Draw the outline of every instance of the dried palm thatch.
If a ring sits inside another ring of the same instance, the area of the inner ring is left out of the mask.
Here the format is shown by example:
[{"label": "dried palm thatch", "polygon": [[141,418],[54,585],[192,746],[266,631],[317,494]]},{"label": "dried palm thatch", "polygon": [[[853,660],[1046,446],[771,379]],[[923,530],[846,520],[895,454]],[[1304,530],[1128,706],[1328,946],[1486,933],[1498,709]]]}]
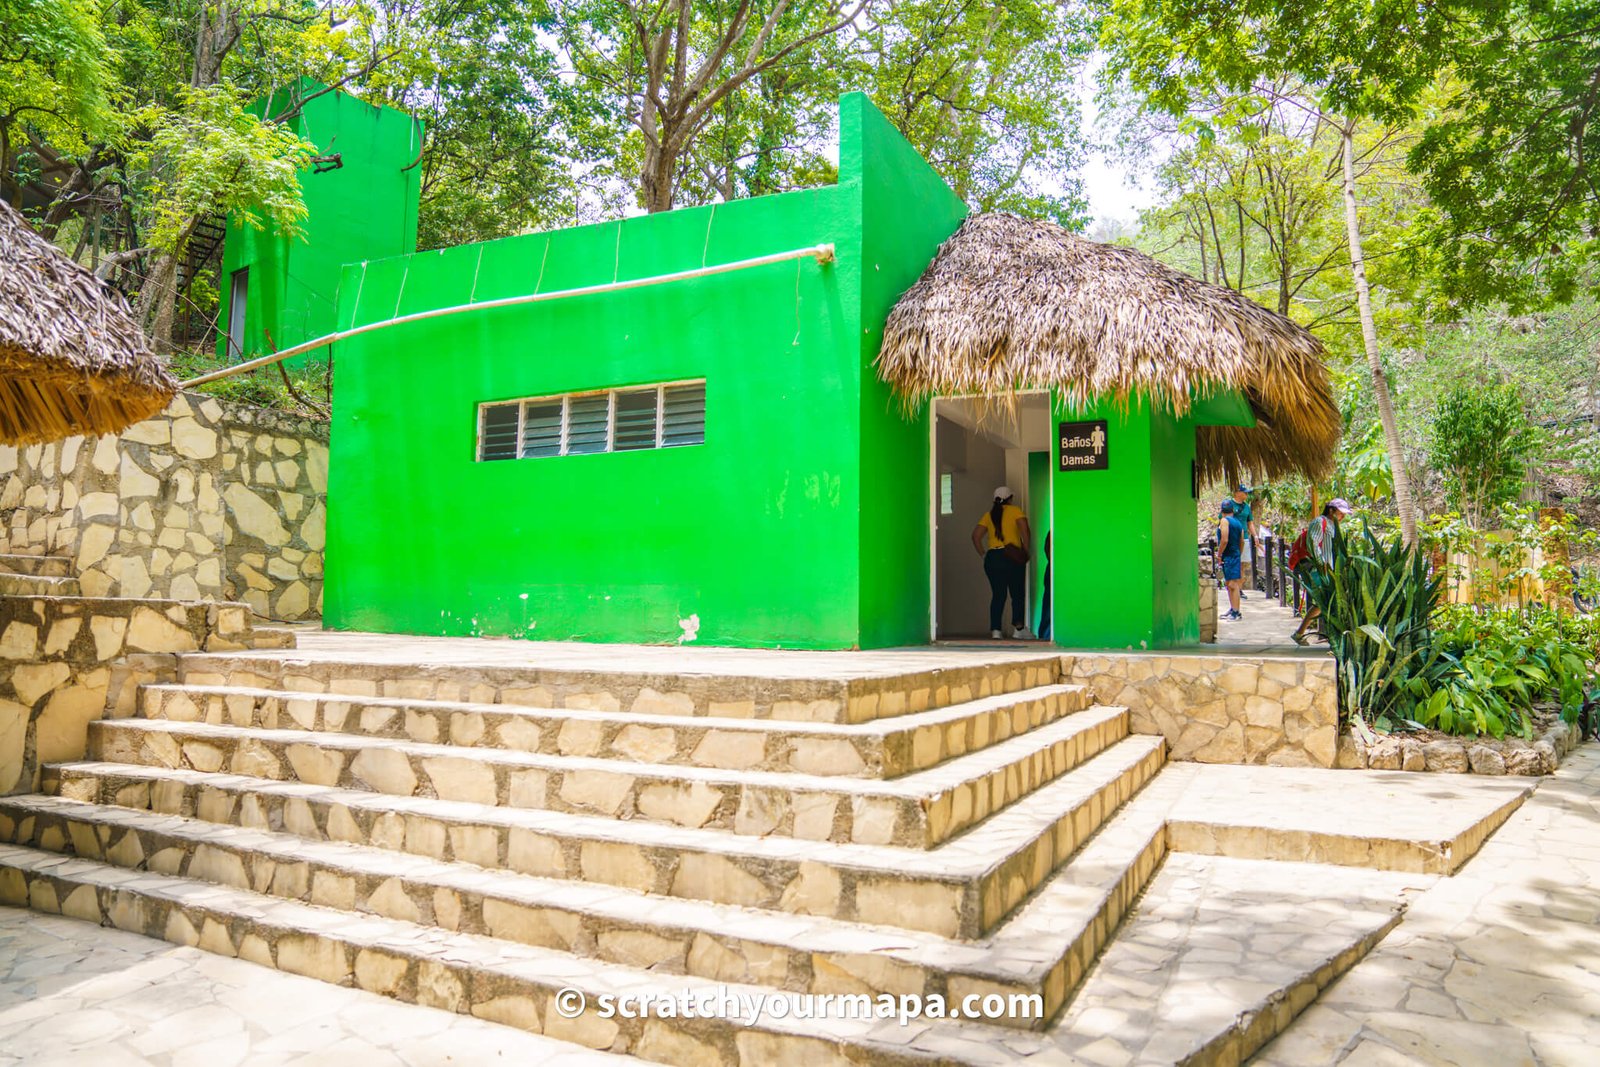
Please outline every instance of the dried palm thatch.
[{"label": "dried palm thatch", "polygon": [[49,441],[80,434],[115,433],[164,409],[179,385],[156,358],[120,297],[38,235],[14,208],[0,200],[0,443],[18,445]]},{"label": "dried palm thatch", "polygon": [[1121,405],[1142,400],[1182,417],[1197,397],[1232,389],[1243,394],[1256,414],[1256,427],[1201,426],[1197,435],[1201,472],[1207,479],[1236,478],[1248,473],[1269,479],[1295,470],[1315,479],[1326,475],[1342,427],[1318,342],[1306,329],[1232,290],[1201,281],[1130,249],[1089,241],[1048,222],[995,213],[973,215],[947,240],[922,278],[900,299],[889,317],[877,365],[879,374],[911,405],[939,395],[1011,398],[1022,389],[1054,389],[1075,408],[1109,397]]}]

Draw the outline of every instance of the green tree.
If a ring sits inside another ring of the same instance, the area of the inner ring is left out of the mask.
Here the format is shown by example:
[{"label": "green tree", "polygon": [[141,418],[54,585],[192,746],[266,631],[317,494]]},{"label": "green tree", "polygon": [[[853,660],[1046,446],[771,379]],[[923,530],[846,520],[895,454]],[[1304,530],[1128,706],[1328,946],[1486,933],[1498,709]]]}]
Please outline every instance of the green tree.
[{"label": "green tree", "polygon": [[1355,299],[1339,273],[1347,255],[1337,188],[1328,178],[1328,157],[1335,142],[1331,129],[1304,111],[1260,96],[1213,102],[1169,131],[1148,131],[1149,116],[1133,116],[1130,138],[1160,136],[1179,145],[1157,170],[1162,205],[1143,213],[1141,247],[1206,280],[1239,290],[1320,332],[1348,325]]},{"label": "green tree", "polygon": [[1517,0],[1488,5],[1482,20],[1470,18],[1457,28],[1440,60],[1450,63],[1453,90],[1451,108],[1432,124],[1411,157],[1440,213],[1429,234],[1439,254],[1443,283],[1454,296],[1470,301],[1504,300],[1516,308],[1568,301],[1582,283],[1600,291],[1600,273],[1593,270],[1600,252],[1600,2],[1594,0]]},{"label": "green tree", "polygon": [[1448,498],[1473,528],[1483,529],[1485,520],[1502,504],[1515,499],[1522,487],[1526,461],[1535,440],[1519,388],[1507,383],[1493,386],[1459,385],[1444,396],[1434,414],[1430,439],[1430,457],[1435,468],[1444,475]]},{"label": "green tree", "polygon": [[90,0],[0,0],[0,193],[15,205],[20,199],[20,185],[13,173],[18,133],[26,131],[76,147],[102,130],[110,115],[115,58],[100,24],[98,5]]},{"label": "green tree", "polygon": [[1077,229],[1088,221],[1078,173],[1084,157],[1076,84],[1094,41],[1094,22],[1084,5],[1043,0],[900,0],[874,10],[860,37],[860,72],[853,79],[963,199],[979,211],[1007,210],[1048,217]]},{"label": "green tree", "polygon": [[[842,33],[853,26],[872,0],[850,0],[844,5],[828,0],[554,0],[554,31],[572,68],[638,136],[637,203],[649,212],[668,210],[676,203],[684,168],[724,101],[734,94],[750,98],[754,78],[810,67],[825,69]],[[725,146],[718,153],[726,162],[731,154]],[[731,158],[743,158],[744,152],[736,149]]]},{"label": "green tree", "polygon": [[[1219,6],[1201,0],[1113,0],[1100,40],[1113,53],[1108,74],[1124,76],[1148,96],[1149,104],[1182,116],[1203,96],[1264,94],[1300,106],[1335,133],[1348,260],[1356,299],[1362,344],[1394,477],[1395,501],[1406,544],[1416,544],[1418,518],[1387,372],[1379,342],[1374,296],[1368,274],[1357,139],[1362,114],[1400,121],[1410,118],[1409,104],[1427,88],[1433,69],[1416,48],[1448,30],[1431,14],[1412,20],[1405,5],[1391,0],[1314,5],[1284,3],[1279,0],[1246,0]],[[1368,81],[1349,75],[1364,62],[1385,71],[1387,79]],[[1384,40],[1391,17],[1414,34]],[[1302,83],[1287,94],[1274,86],[1296,78]]]},{"label": "green tree", "polygon": [[330,83],[364,66],[361,56],[394,54],[345,84],[348,91],[418,116],[425,134],[415,165],[420,170],[419,247],[426,249],[495,238],[576,219],[574,165],[615,143],[615,126],[600,112],[590,96],[563,82],[549,39],[551,14],[548,5],[520,0],[431,0],[405,5],[405,14],[357,25],[305,61],[309,72]]},{"label": "green tree", "polygon": [[222,85],[182,88],[176,111],[153,106],[132,117],[132,129],[142,133],[126,160],[130,197],[143,209],[145,249],[154,253],[155,264],[141,286],[139,308],[159,340],[170,333],[171,300],[162,298],[174,290],[177,259],[201,219],[227,213],[258,229],[269,225],[292,234],[305,213],[297,171],[308,165],[315,148],[282,125],[270,123],[249,112],[242,92]]},{"label": "green tree", "polygon": [[[1154,104],[1171,110],[1197,86],[1218,81],[1238,88],[1257,77],[1263,58],[1322,87],[1329,111],[1402,122],[1420,113],[1430,127],[1411,152],[1411,162],[1438,211],[1426,233],[1441,281],[1455,300],[1473,303],[1504,300],[1517,307],[1564,301],[1583,283],[1600,290],[1600,275],[1589,270],[1600,248],[1600,201],[1594,167],[1600,156],[1600,4],[1593,0],[1343,0],[1312,4],[1294,0],[1107,0],[1117,32],[1116,45],[1130,67],[1142,70]],[[1431,113],[1422,98],[1436,86],[1448,90],[1447,106]]]}]

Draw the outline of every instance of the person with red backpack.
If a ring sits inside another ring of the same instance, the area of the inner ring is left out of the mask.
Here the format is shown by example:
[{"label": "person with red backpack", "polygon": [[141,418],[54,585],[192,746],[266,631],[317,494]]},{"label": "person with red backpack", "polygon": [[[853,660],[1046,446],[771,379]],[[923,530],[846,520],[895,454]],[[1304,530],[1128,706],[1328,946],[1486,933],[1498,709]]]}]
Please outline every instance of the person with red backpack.
[{"label": "person with red backpack", "polygon": [[[1289,567],[1299,578],[1303,587],[1309,588],[1312,573],[1333,565],[1333,544],[1337,527],[1353,510],[1348,502],[1342,498],[1336,498],[1327,504],[1320,515],[1312,520],[1300,533],[1292,547],[1289,559]],[[1307,631],[1320,617],[1320,609],[1308,598],[1306,612],[1298,628],[1290,637],[1299,645],[1308,645]]]}]

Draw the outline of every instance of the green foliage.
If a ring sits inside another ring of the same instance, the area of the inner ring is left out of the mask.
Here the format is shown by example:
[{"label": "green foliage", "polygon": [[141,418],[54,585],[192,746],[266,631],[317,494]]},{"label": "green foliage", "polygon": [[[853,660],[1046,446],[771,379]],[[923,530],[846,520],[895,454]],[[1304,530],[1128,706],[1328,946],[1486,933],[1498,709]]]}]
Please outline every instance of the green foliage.
[{"label": "green foliage", "polygon": [[1013,211],[1050,218],[1076,229],[1087,223],[1086,206],[1077,172],[1085,160],[1075,82],[1092,47],[1094,24],[1083,8],[1040,0],[904,0],[877,7],[859,39],[859,56],[849,83],[865,89],[884,113],[965,201],[981,211]]},{"label": "green foliage", "polygon": [[810,121],[837,92],[845,58],[840,44],[851,39],[864,2],[839,5],[831,0],[748,0],[732,6],[716,0],[689,0],[668,6],[639,0],[554,0],[551,32],[564,62],[614,130],[628,132],[619,154],[614,143],[605,146],[605,154],[638,165],[631,175],[601,163],[612,179],[632,181],[637,205],[654,212],[685,202],[683,194],[697,188],[723,196],[735,193],[747,167],[767,179],[790,166],[811,169],[819,151],[808,139]]},{"label": "green foliage", "polygon": [[[1434,519],[1425,530],[1422,551],[1407,551],[1396,536],[1387,546],[1369,531],[1348,539],[1343,528],[1335,538],[1333,566],[1312,578],[1309,594],[1324,614],[1323,624],[1338,663],[1341,712],[1348,719],[1358,718],[1383,731],[1419,725],[1455,734],[1532,737],[1532,707],[1543,702],[1557,703],[1568,722],[1575,722],[1600,683],[1600,619],[1541,604],[1482,607],[1440,605],[1447,574],[1434,570],[1429,560],[1471,534],[1457,516]],[[1570,519],[1552,522],[1524,514],[1502,540],[1507,550],[1526,554],[1529,548],[1573,536]],[[1504,581],[1520,581],[1532,575],[1553,583],[1565,566],[1553,564],[1508,575]],[[1507,522],[1518,517],[1510,508]]]},{"label": "green foliage", "polygon": [[384,103],[417,116],[425,133],[418,160],[420,170],[419,249],[444,247],[587,220],[581,207],[578,169],[615,153],[621,130],[596,95],[564,78],[550,41],[550,5],[516,0],[477,0],[467,3],[434,1],[415,5],[409,18],[391,21],[372,18],[343,30],[309,58],[308,70],[331,82],[333,70],[357,66],[364,51],[380,49],[395,54],[347,89],[371,101]]},{"label": "green foliage", "polygon": [[1343,0],[1315,4],[1292,0],[1111,0],[1101,40],[1113,57],[1109,75],[1130,79],[1157,108],[1181,115],[1198,89],[1251,92],[1262,82],[1289,74],[1315,86],[1329,111],[1398,123],[1423,120],[1423,135],[1410,147],[1408,163],[1432,202],[1411,255],[1457,302],[1505,301],[1518,308],[1568,300],[1583,282],[1600,289],[1600,276],[1591,272],[1600,246],[1600,197],[1594,193],[1593,160],[1600,157],[1600,123],[1594,120],[1600,96],[1593,74],[1600,66],[1600,8],[1590,0],[1446,0],[1421,4],[1397,0]]},{"label": "green foliage", "polygon": [[1522,488],[1525,463],[1536,441],[1519,387],[1509,382],[1492,386],[1458,385],[1443,397],[1432,419],[1429,449],[1432,468],[1444,475],[1448,503],[1463,512],[1472,525],[1481,528],[1484,518],[1500,505],[1512,501]]},{"label": "green foliage", "polygon": [[[309,359],[304,364],[280,370],[282,364],[267,366],[194,387],[195,391],[232,401],[281,410],[309,417],[328,418],[331,399],[331,367],[326,360]],[[181,380],[219,369],[226,364],[210,353],[178,352],[170,358],[169,369]]]},{"label": "green foliage", "polygon": [[[1600,532],[1581,528],[1573,514],[1550,512],[1532,504],[1502,504],[1495,516],[1496,529],[1484,530],[1453,512],[1431,517],[1421,530],[1423,549],[1439,559],[1463,558],[1472,561],[1464,565],[1451,562],[1445,572],[1447,583],[1470,582],[1475,605],[1485,610],[1509,606],[1525,611],[1547,605],[1550,600],[1565,602],[1572,582],[1569,559],[1575,553],[1592,551],[1600,541]],[[1541,589],[1554,595],[1539,595]]]},{"label": "green foliage", "polygon": [[1343,497],[1370,506],[1392,498],[1394,491],[1393,471],[1383,439],[1381,425],[1375,421],[1369,423],[1365,433],[1357,434],[1347,432],[1338,452],[1334,479],[1330,487],[1331,495]]},{"label": "green foliage", "polygon": [[148,137],[137,141],[128,158],[128,170],[136,176],[134,196],[147,208],[146,242],[162,250],[178,251],[195,219],[214,213],[227,213],[257,229],[269,224],[292,234],[305,213],[297,171],[307,166],[316,149],[284,126],[270,123],[247,111],[243,91],[225,86],[180,88],[175,111],[152,106],[133,116],[134,125],[148,128]]},{"label": "green foliage", "polygon": [[[1441,283],[1455,296],[1472,302],[1499,298],[1518,308],[1570,300],[1581,283],[1600,290],[1600,282],[1591,271],[1600,249],[1600,198],[1595,192],[1594,159],[1600,159],[1600,87],[1594,75],[1600,68],[1600,7],[1591,0],[1515,0],[1482,7],[1497,15],[1480,28],[1468,23],[1453,31],[1437,59],[1451,67],[1455,90],[1450,109],[1433,122],[1410,158],[1439,211],[1430,231],[1431,244],[1440,251]],[[1468,6],[1459,0],[1445,7],[1459,10]]]},{"label": "green foliage", "polygon": [[1100,39],[1112,54],[1112,73],[1126,76],[1148,93],[1154,106],[1180,114],[1197,87],[1221,86],[1233,92],[1249,92],[1263,80],[1288,73],[1324,87],[1327,102],[1336,112],[1404,120],[1410,103],[1430,85],[1448,52],[1447,45],[1477,29],[1472,9],[1497,7],[1482,0],[1419,4],[1402,0],[1341,0],[1325,3],[1304,3],[1299,0],[1108,0],[1109,11]]},{"label": "green foliage", "polygon": [[1596,666],[1600,656],[1600,628],[1594,620],[1546,608],[1531,610],[1477,610],[1459,606],[1442,612],[1436,623],[1439,650],[1451,666],[1417,708],[1417,718],[1423,725],[1454,733],[1487,733],[1499,737],[1509,731],[1531,739],[1533,726],[1528,712],[1536,702],[1558,702],[1564,719],[1576,722],[1587,697],[1600,681]]},{"label": "green foliage", "polygon": [[[99,5],[91,0],[0,0],[0,135],[10,141],[10,128],[18,119],[42,133],[76,146],[100,131],[108,119],[115,84],[114,55],[102,30]],[[0,170],[9,161],[0,157]]]},{"label": "green foliage", "polygon": [[1344,226],[1338,185],[1327,174],[1327,157],[1336,140],[1335,133],[1295,104],[1253,95],[1227,99],[1203,99],[1168,132],[1166,121],[1146,115],[1131,115],[1124,140],[1132,147],[1152,138],[1165,142],[1176,135],[1178,146],[1156,172],[1164,203],[1144,214],[1141,246],[1200,277],[1240,291],[1313,328],[1340,322],[1350,312]]},{"label": "green foliage", "polygon": [[1323,615],[1323,632],[1327,635],[1338,666],[1339,699],[1343,717],[1381,723],[1407,717],[1419,692],[1414,682],[1430,678],[1437,669],[1437,654],[1432,641],[1431,619],[1441,600],[1442,576],[1431,574],[1425,556],[1406,547],[1397,535],[1387,546],[1365,528],[1353,539],[1340,526],[1333,541],[1333,566],[1313,574],[1308,593]]}]

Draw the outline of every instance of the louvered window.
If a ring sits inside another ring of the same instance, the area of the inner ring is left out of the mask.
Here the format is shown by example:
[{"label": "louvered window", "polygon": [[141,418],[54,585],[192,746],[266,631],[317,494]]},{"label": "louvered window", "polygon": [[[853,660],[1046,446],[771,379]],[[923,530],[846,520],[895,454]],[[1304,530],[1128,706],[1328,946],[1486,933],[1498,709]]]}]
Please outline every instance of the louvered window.
[{"label": "louvered window", "polygon": [[658,408],[660,400],[660,389],[651,389],[646,391],[619,392],[615,394],[615,421],[613,447],[617,451],[647,449],[657,447]]},{"label": "louvered window", "polygon": [[493,460],[514,459],[518,457],[519,405],[515,403],[486,405],[481,409],[480,448],[480,459],[486,461]]},{"label": "louvered window", "polygon": [[608,451],[610,423],[610,394],[592,394],[567,398],[567,418],[566,451],[567,455],[598,453]]},{"label": "louvered window", "polygon": [[663,387],[662,447],[703,444],[705,440],[705,417],[706,391],[704,382]]},{"label": "louvered window", "polygon": [[705,381],[483,404],[479,409],[479,460],[492,460],[590,454],[703,444],[706,438],[705,412],[706,392]]},{"label": "louvered window", "polygon": [[544,401],[530,401],[523,405],[522,449],[521,456],[526,458],[561,455],[564,412],[563,400],[557,399]]}]

